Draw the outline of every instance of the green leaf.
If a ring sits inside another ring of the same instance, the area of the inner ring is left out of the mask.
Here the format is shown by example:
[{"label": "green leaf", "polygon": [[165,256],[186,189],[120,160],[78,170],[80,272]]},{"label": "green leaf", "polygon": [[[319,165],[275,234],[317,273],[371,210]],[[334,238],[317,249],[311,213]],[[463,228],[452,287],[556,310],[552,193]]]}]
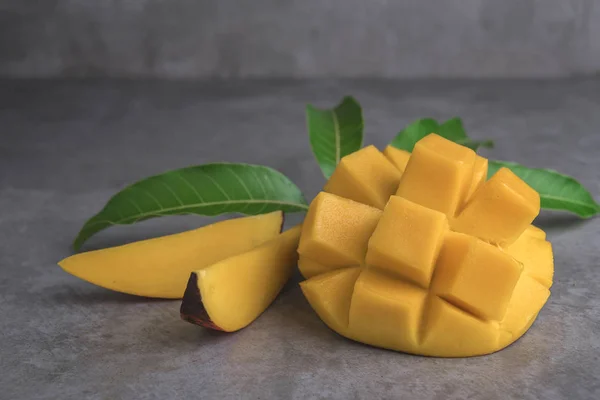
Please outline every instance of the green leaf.
[{"label": "green leaf", "polygon": [[440,125],[435,119],[427,118],[418,120],[412,123],[405,128],[394,138],[390,144],[397,148],[412,152],[415,145],[419,140],[431,133],[435,133],[447,139],[470,148],[476,151],[480,147],[486,147],[490,148],[494,145],[492,140],[479,141],[473,140],[468,137],[465,130],[461,118],[455,117]]},{"label": "green leaf", "polygon": [[264,166],[244,164],[224,163],[213,163],[170,171],[162,174],[150,177],[133,184],[114,195],[100,212],[86,222],[74,242],[73,247],[78,250],[85,241],[96,233],[112,225],[129,224],[155,217],[174,215],[194,214],[212,216],[228,213],[237,213],[253,215],[280,210],[286,212],[305,212],[308,208],[306,201],[298,187],[280,172]]},{"label": "green leaf", "polygon": [[470,148],[476,151],[481,147],[486,148],[493,148],[495,143],[491,140],[478,141],[469,139],[464,139],[466,140],[457,141],[457,143]]},{"label": "green leaf", "polygon": [[333,109],[318,109],[309,104],[306,108],[307,124],[311,148],[325,177],[329,179],[341,158],[360,149],[362,145],[364,124],[360,105],[354,98],[347,96]]},{"label": "green leaf", "polygon": [[600,205],[595,201],[590,193],[576,180],[569,176],[561,174],[553,170],[529,168],[516,163],[490,160],[488,168],[488,177],[491,177],[496,171],[502,167],[506,167],[510,169],[540,194],[542,208],[547,209],[559,210],[572,212],[584,218],[592,217],[600,212]]},{"label": "green leaf", "polygon": [[439,126],[436,132],[441,136],[447,139],[455,142],[459,142],[468,140],[468,137],[464,128],[461,118],[457,117],[454,117]]},{"label": "green leaf", "polygon": [[394,147],[411,152],[418,141],[432,132],[437,132],[440,125],[434,119],[428,118],[415,121],[406,127],[394,138],[390,144]]}]

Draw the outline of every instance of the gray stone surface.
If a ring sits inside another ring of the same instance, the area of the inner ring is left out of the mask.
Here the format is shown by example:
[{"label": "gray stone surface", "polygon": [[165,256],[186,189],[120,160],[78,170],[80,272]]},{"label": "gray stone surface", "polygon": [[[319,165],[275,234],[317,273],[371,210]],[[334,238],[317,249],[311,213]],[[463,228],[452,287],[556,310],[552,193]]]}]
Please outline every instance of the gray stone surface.
[{"label": "gray stone surface", "polygon": [[[597,197],[600,193],[600,134],[600,80],[562,81],[420,82],[382,81],[267,81],[218,83],[103,81],[0,81],[0,295],[0,399],[214,399],[218,398],[285,399],[321,398],[458,399],[600,399],[600,261],[599,257],[600,219],[581,221],[568,215],[545,213],[537,222],[547,230],[555,249],[556,275],[551,297],[531,330],[515,344],[494,355],[469,359],[424,358],[372,348],[343,339],[328,329],[311,310],[298,288],[298,275],[267,312],[246,329],[234,334],[217,334],[179,320],[179,302],[138,298],[98,288],[64,273],[55,263],[70,253],[70,245],[80,226],[117,190],[142,177],[173,168],[219,160],[264,163],[285,172],[312,198],[324,182],[309,150],[304,127],[303,104],[331,105],[344,94],[354,94],[365,107],[367,142],[382,146],[404,125],[422,115],[443,118],[461,115],[473,137],[496,139],[497,147],[486,155],[554,169],[577,176]],[[209,220],[192,216],[150,220],[136,226],[111,228],[90,240],[88,250],[199,226]]]},{"label": "gray stone surface", "polygon": [[242,1],[236,0],[0,0],[0,76],[134,76],[179,78],[184,77],[357,77],[543,77],[598,73],[600,66],[600,2],[595,0],[267,0]]}]

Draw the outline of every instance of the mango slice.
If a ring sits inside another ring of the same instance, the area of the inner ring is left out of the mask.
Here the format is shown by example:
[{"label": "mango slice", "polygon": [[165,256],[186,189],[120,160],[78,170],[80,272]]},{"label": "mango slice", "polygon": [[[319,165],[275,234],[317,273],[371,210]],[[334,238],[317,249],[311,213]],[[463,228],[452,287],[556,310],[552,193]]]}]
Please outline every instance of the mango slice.
[{"label": "mango slice", "polygon": [[59,265],[67,272],[82,279],[102,287],[116,291],[140,296],[173,299],[181,299],[191,272],[237,254],[243,253],[279,235],[283,222],[283,213],[278,211],[267,214],[226,220],[186,232],[136,242],[120,246],[77,254],[60,261]]},{"label": "mango slice", "polygon": [[[307,280],[301,283],[303,293],[320,318],[332,329],[347,338],[379,347],[421,355],[445,357],[467,357],[495,352],[514,342],[530,328],[550,294],[554,270],[552,250],[544,231],[530,224],[539,212],[539,195],[508,169],[501,169],[487,181],[488,161],[471,150],[449,141],[433,133],[417,143],[411,156],[387,147],[384,154],[401,175],[396,191],[390,193],[391,184],[385,188],[364,178],[364,170],[374,177],[379,169],[388,170],[377,160],[366,169],[366,164],[378,158],[371,149],[356,157],[344,157],[334,186],[329,183],[311,204],[300,238],[300,269]],[[363,188],[368,195],[356,193]],[[344,185],[359,180],[361,184]]]},{"label": "mango slice", "polygon": [[300,224],[273,239],[247,252],[228,258],[206,267],[195,271],[191,275],[183,299],[180,312],[183,319],[189,322],[213,329],[231,332],[244,328],[256,319],[271,304],[288,280],[296,266],[298,257],[296,252],[301,230]]}]

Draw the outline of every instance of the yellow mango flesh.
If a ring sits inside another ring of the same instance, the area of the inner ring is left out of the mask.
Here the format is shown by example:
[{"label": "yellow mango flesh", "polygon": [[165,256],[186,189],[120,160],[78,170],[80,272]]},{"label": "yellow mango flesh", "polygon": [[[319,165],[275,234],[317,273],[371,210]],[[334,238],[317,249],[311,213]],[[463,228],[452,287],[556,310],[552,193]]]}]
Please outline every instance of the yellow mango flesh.
[{"label": "yellow mango flesh", "polygon": [[546,239],[546,232],[541,229],[533,225],[531,225],[527,227],[523,233],[523,235],[527,235],[532,236],[539,239],[544,240]]},{"label": "yellow mango flesh", "polygon": [[436,274],[432,287],[433,293],[482,319],[491,320],[500,320],[505,313],[515,286],[520,277],[522,270],[521,264],[505,252],[498,248],[468,235],[452,232],[447,235],[441,254],[437,261]]},{"label": "yellow mango flesh", "polygon": [[[356,202],[361,196],[353,195],[353,201],[322,192],[311,204],[300,241],[301,269],[307,280],[301,284],[305,296],[320,317],[329,327],[347,338],[388,349],[430,356],[461,357],[492,353],[507,346],[522,336],[533,323],[549,296],[553,277],[552,247],[546,240],[545,232],[530,224],[539,211],[539,195],[509,170],[500,170],[487,182],[487,160],[436,135],[430,135],[417,143],[404,169],[396,167],[402,174],[395,196],[373,184],[368,187],[370,192],[379,191],[381,197],[388,196],[382,212],[370,202],[364,201],[361,208]],[[352,165],[345,165],[344,170],[352,171]]]},{"label": "yellow mango flesh", "polygon": [[411,155],[410,153],[404,150],[398,149],[390,145],[384,149],[383,153],[387,158],[400,172],[404,172],[405,170]]},{"label": "yellow mango flesh", "polygon": [[245,252],[279,235],[283,221],[283,215],[280,211],[261,215],[227,220],[185,232],[136,242],[120,246],[77,254],[60,261],[59,265],[68,273],[99,286],[120,292],[148,297],[178,299],[182,298],[190,273],[195,270],[205,267],[223,259]]},{"label": "yellow mango flesh", "polygon": [[325,186],[324,191],[381,209],[384,207],[390,195],[396,191],[402,173],[377,149],[373,146],[368,146],[343,158],[340,162]]},{"label": "yellow mango flesh", "polygon": [[303,232],[298,249],[299,255],[319,254],[318,262],[332,266],[338,266],[355,265],[363,263],[367,248],[367,240],[372,234],[380,218],[381,211],[372,207],[325,192],[321,192],[313,201],[303,224]]},{"label": "yellow mango flesh", "polygon": [[[445,215],[437,211],[426,208],[401,197],[392,196],[374,232],[369,240],[366,261],[366,265],[375,265],[392,273],[403,279],[409,280],[425,288],[429,286],[436,258],[448,228],[448,222]],[[410,230],[410,236],[404,233]]]},{"label": "yellow mango flesh", "polygon": [[501,168],[476,192],[460,214],[452,222],[452,229],[470,234],[488,242],[501,245],[509,245],[515,241],[539,213],[540,209],[540,201],[539,194],[525,183],[507,168]]},{"label": "yellow mango flesh", "polygon": [[300,256],[298,262],[298,267],[300,272],[305,279],[308,279],[314,276],[324,274],[339,268],[344,268],[340,266],[334,266],[318,263],[306,257]]},{"label": "yellow mango flesh", "polygon": [[370,268],[365,268],[361,273],[357,280],[351,302],[348,331],[350,336],[365,343],[392,349],[397,348],[411,349],[417,347],[419,323],[427,292],[415,286],[401,280],[389,279],[387,275]]},{"label": "yellow mango flesh", "polygon": [[477,156],[474,151],[432,133],[416,143],[403,175],[396,194],[414,202],[445,214],[449,217],[453,217],[465,198],[471,185],[474,164]]},{"label": "yellow mango flesh", "polygon": [[347,332],[350,304],[354,290],[355,283],[361,271],[359,267],[350,267],[325,273],[301,283],[301,288],[305,296],[311,304],[315,304],[315,310],[322,320],[332,329],[340,333]]},{"label": "yellow mango flesh", "polygon": [[424,316],[424,326],[421,347],[414,353],[443,357],[464,357],[488,353],[497,350],[499,346],[499,332],[497,322],[480,320],[462,309],[436,296],[432,296],[427,306],[427,310]]},{"label": "yellow mango flesh", "polygon": [[255,320],[271,304],[288,280],[297,264],[298,255],[296,251],[302,226],[298,225],[273,239],[251,250],[228,258],[193,272],[185,294],[181,308],[182,318],[200,325],[228,332],[236,331],[245,327]]},{"label": "yellow mango flesh", "polygon": [[488,161],[486,158],[476,155],[476,157],[473,166],[473,172],[470,185],[466,196],[465,202],[467,202],[471,199],[473,195],[483,184],[486,180],[488,171]]},{"label": "yellow mango flesh", "polygon": [[506,252],[517,260],[521,262],[523,266],[524,273],[535,279],[546,288],[550,288],[552,284],[554,271],[554,266],[552,247],[550,242],[525,232],[513,244],[506,248]]}]

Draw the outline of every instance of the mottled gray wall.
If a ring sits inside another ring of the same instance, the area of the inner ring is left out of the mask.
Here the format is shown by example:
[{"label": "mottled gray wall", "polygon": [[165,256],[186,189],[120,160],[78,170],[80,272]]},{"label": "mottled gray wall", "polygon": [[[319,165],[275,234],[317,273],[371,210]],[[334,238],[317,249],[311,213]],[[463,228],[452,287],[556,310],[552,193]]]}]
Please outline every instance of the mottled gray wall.
[{"label": "mottled gray wall", "polygon": [[141,76],[173,77],[338,76],[427,77],[567,76],[581,74],[596,74],[600,69],[600,0],[228,0],[0,0],[0,75],[21,76]]}]

